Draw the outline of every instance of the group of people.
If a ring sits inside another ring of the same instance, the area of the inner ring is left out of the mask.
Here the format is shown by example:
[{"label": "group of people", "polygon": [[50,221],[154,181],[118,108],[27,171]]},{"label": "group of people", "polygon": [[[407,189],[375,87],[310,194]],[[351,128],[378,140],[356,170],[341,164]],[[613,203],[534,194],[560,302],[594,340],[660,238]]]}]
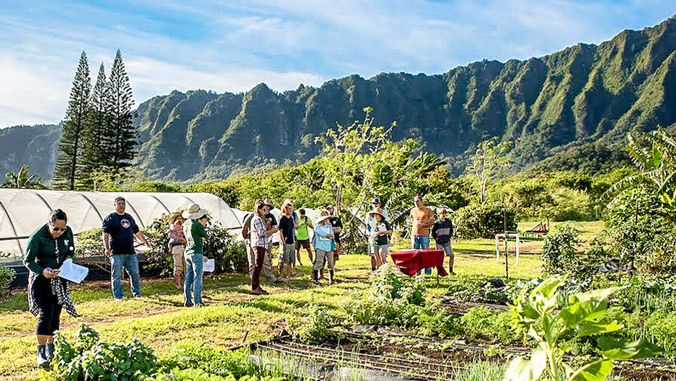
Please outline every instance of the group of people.
[{"label": "group of people", "polygon": [[[324,277],[323,270],[327,267],[329,284],[335,283],[335,265],[340,253],[340,240],[343,224],[334,207],[330,205],[320,212],[314,222],[307,215],[305,209],[294,210],[294,201],[287,199],[282,204],[280,221],[270,212],[273,206],[269,199],[255,201],[254,212],[245,218],[242,233],[246,245],[252,293],[258,295],[268,293],[261,286],[261,273],[271,282],[287,280],[296,275],[296,262],[302,267],[301,252],[304,248],[312,267],[312,281],[317,284]],[[47,223],[36,230],[29,238],[23,264],[30,270],[28,292],[30,312],[39,317],[36,329],[37,341],[37,364],[42,367],[48,366],[54,355],[54,332],[59,329],[61,311],[65,308],[70,315],[78,316],[68,292],[67,282],[58,276],[61,265],[75,254],[72,230],[67,225],[67,214],[58,208],[50,213]],[[208,222],[207,211],[194,203],[187,210],[174,213],[169,220],[168,243],[174,264],[174,285],[184,292],[184,307],[202,306],[202,284],[203,264],[208,261],[205,252],[208,236],[205,228]],[[126,212],[126,199],[118,196],[114,201],[115,210],[102,221],[102,233],[105,255],[111,259],[111,286],[114,299],[119,301],[123,296],[121,279],[123,268],[129,275],[132,296],[141,297],[139,265],[134,246],[134,238],[150,246],[133,217]],[[454,258],[451,243],[453,227],[445,209],[437,208],[438,220],[432,210],[424,205],[421,197],[416,197],[410,215],[412,225],[411,240],[414,249],[430,249],[430,229],[438,249],[443,250],[449,258],[449,268],[452,275]],[[372,203],[373,208],[366,214],[366,233],[373,271],[387,262],[390,241],[393,230],[379,199],[375,198]],[[272,237],[275,233],[279,236],[278,278],[274,273],[272,266]],[[311,240],[309,229],[314,231]],[[432,269],[424,269],[428,275]]]},{"label": "group of people", "polygon": [[[335,261],[339,257],[340,243],[340,236],[343,227],[340,218],[334,214],[335,210],[332,206],[328,206],[313,223],[303,208],[295,213],[293,201],[288,199],[284,201],[280,209],[281,216],[279,223],[271,212],[274,207],[269,199],[256,201],[253,213],[245,217],[243,224],[242,235],[245,240],[252,291],[255,295],[268,293],[260,285],[261,272],[270,282],[277,282],[287,280],[296,275],[296,262],[302,267],[301,250],[305,249],[313,268],[312,279],[317,284],[323,276],[323,267],[327,267],[329,271],[329,284],[335,283],[334,269]],[[272,262],[273,234],[279,234],[278,278],[273,271]],[[314,233],[312,241],[308,229],[313,229]]]},{"label": "group of people", "polygon": [[[430,249],[430,227],[432,237],[435,241],[437,250],[443,250],[445,255],[449,258],[449,269],[451,274],[455,274],[454,269],[454,255],[451,244],[451,238],[453,234],[453,226],[451,220],[447,218],[447,211],[444,207],[437,208],[438,220],[435,220],[435,215],[431,208],[425,206],[422,197],[417,196],[413,199],[415,205],[411,210],[409,216],[412,228],[411,235],[411,245],[413,249]],[[365,216],[369,252],[371,257],[371,264],[372,272],[387,262],[387,258],[390,253],[389,249],[392,227],[387,218],[387,212],[381,205],[380,198],[374,198],[372,202],[372,208]],[[425,268],[425,274],[431,274],[431,268]]]}]

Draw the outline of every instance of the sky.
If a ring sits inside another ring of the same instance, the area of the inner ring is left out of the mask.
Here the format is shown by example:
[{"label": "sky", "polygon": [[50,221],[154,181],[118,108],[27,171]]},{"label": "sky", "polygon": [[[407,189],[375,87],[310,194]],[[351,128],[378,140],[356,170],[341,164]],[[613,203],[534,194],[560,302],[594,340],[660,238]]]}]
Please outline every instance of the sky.
[{"label": "sky", "polygon": [[381,72],[400,72],[434,74],[444,73],[457,66],[484,59],[501,61],[543,56],[580,42],[599,44],[625,29],[640,29],[658,24],[676,13],[676,2],[672,0],[571,0],[561,1],[509,0],[481,1],[459,0],[341,0],[325,1],[303,0],[195,1],[186,0],[138,1],[56,1],[2,0],[0,7],[0,127],[24,124],[57,123],[64,118],[70,90],[81,52],[87,53],[93,83],[101,63],[108,74],[117,49],[121,50],[134,94],[136,105],[154,96],[167,94],[173,90],[184,91],[202,89],[218,92],[244,92],[262,82],[279,92],[303,85],[318,86],[328,80],[354,74],[369,78]]}]

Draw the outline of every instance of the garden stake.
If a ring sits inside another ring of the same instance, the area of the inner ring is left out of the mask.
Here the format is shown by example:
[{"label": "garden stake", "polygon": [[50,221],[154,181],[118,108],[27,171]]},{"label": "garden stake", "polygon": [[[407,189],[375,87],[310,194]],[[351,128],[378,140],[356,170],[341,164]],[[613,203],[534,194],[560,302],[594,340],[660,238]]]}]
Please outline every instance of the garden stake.
[{"label": "garden stake", "polygon": [[505,243],[505,267],[506,275],[505,279],[507,282],[509,278],[508,261],[508,242],[506,224],[506,206],[503,206],[503,224]]}]

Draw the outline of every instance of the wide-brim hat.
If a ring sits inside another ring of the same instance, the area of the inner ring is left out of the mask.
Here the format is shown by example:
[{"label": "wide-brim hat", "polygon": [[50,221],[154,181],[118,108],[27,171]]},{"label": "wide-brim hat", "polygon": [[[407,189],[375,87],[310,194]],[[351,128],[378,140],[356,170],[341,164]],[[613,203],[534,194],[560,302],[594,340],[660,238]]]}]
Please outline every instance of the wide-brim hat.
[{"label": "wide-brim hat", "polygon": [[270,209],[274,209],[274,205],[272,203],[269,199],[266,199],[263,201],[264,205],[271,207],[270,208]]},{"label": "wide-brim hat", "polygon": [[198,204],[194,204],[190,206],[188,210],[182,212],[182,218],[187,219],[193,219],[193,220],[201,218],[205,215],[206,215],[206,210],[201,208]]},{"label": "wide-brim hat", "polygon": [[385,217],[381,211],[377,209],[374,209],[368,212],[369,215],[377,214],[384,218],[385,218]]},{"label": "wide-brim hat", "polygon": [[326,220],[331,218],[331,217],[326,211],[322,211],[315,221],[315,224],[318,224]]},{"label": "wide-brim hat", "polygon": [[182,212],[180,211],[176,211],[169,217],[168,222],[170,224],[174,224],[177,218],[183,218],[182,216]]}]

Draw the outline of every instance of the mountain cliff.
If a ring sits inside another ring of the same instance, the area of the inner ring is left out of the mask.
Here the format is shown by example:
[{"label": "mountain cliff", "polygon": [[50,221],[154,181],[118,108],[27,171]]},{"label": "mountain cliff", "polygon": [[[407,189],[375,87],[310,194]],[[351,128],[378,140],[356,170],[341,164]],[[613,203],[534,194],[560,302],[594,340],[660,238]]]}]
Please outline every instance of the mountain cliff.
[{"label": "mountain cliff", "polygon": [[[676,16],[658,25],[639,31],[625,30],[609,41],[596,45],[579,44],[543,57],[521,60],[475,62],[437,75],[384,73],[368,79],[355,75],[329,81],[317,88],[301,85],[295,90],[278,93],[261,83],[246,93],[217,93],[200,90],[155,97],[139,105],[135,122],[139,127],[141,143],[135,165],[150,178],[173,180],[220,178],[270,163],[301,162],[317,155],[319,147],[314,145],[313,139],[338,124],[349,124],[363,117],[362,108],[372,106],[376,123],[389,125],[393,121],[398,122],[392,134],[395,140],[411,137],[420,139],[426,149],[454,159],[456,168],[462,168],[463,159],[476,143],[494,136],[515,141],[518,169],[556,155],[561,159],[549,162],[566,163],[567,151],[575,155],[600,153],[596,161],[616,157],[607,153],[612,145],[621,141],[631,128],[651,129],[676,123]],[[6,133],[0,136],[0,150],[16,148]],[[30,165],[33,170],[43,174],[46,169]],[[36,166],[47,165],[43,159]],[[594,169],[603,164],[595,161]],[[53,139],[54,131],[46,134]]]}]

